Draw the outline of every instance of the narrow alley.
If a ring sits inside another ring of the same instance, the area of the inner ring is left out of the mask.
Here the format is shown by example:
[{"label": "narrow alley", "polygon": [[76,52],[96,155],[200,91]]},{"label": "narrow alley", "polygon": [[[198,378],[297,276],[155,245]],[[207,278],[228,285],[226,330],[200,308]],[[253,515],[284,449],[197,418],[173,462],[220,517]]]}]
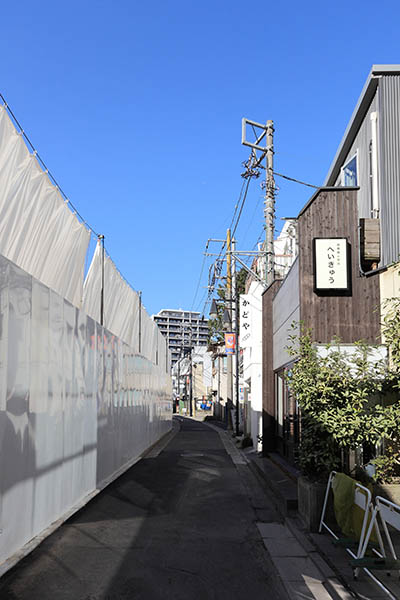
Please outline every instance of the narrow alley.
[{"label": "narrow alley", "polygon": [[282,599],[287,597],[255,522],[279,523],[279,516],[240,453],[228,439],[227,433],[191,419],[175,418],[173,432],[141,460],[104,490],[2,578],[0,588],[1,600],[98,600],[137,599],[150,600],[183,599],[188,600],[260,598]]}]

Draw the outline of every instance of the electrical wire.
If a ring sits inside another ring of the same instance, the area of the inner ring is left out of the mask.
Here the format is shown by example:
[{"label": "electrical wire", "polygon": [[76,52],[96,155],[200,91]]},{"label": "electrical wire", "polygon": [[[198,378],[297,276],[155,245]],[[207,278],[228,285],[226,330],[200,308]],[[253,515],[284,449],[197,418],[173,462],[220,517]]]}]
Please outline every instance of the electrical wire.
[{"label": "electrical wire", "polygon": [[234,212],[231,223],[230,228],[232,230],[237,210],[242,197],[244,186],[245,188],[246,182],[247,181],[243,180],[242,187],[240,192],[239,197],[236,203],[235,207]]},{"label": "electrical wire", "polygon": [[196,289],[191,308],[191,311],[193,311],[194,305],[196,300],[200,285],[204,269],[206,258],[206,254],[208,247],[208,242],[207,242],[204,255],[199,277]]},{"label": "electrical wire", "polygon": [[234,227],[231,235],[232,237],[233,238],[237,228],[243,209],[245,201],[246,201],[247,194],[251,177],[248,177],[247,179],[247,183],[245,192],[243,197],[242,202],[238,216]]},{"label": "electrical wire", "polygon": [[[239,198],[235,206],[234,212],[231,223],[231,237],[233,240],[234,234],[235,234],[242,214],[244,205],[246,200],[250,182],[252,175],[243,182],[239,196]],[[203,309],[203,315],[207,305],[210,300],[215,288],[215,285],[220,278],[220,273],[215,279],[212,284],[209,288],[208,294]],[[221,260],[221,257],[226,244],[226,241],[222,245],[221,250],[214,264],[218,264]],[[240,208],[235,223],[235,217],[240,203],[241,202]]]},{"label": "electrical wire", "polygon": [[[275,171],[272,171],[273,174],[277,176],[281,177],[289,181],[290,181],[315,189],[320,189],[321,186],[318,186],[304,182],[295,178],[293,178]],[[265,166],[259,163],[258,168],[260,168],[266,170]]]},{"label": "electrical wire", "polygon": [[277,172],[273,171],[274,175],[276,175],[290,181],[309,187],[316,189],[320,189],[320,186],[316,186],[312,184],[307,183],[297,179],[287,176]]}]

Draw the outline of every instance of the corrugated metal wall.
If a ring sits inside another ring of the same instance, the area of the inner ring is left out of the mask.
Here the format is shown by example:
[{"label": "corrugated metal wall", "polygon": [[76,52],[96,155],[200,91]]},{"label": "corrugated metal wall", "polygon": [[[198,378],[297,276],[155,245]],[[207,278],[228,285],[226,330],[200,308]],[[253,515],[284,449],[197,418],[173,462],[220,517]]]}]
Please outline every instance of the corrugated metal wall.
[{"label": "corrugated metal wall", "polygon": [[382,250],[382,264],[386,265],[399,259],[400,251],[400,78],[396,76],[383,76],[378,87],[380,114],[379,130],[380,146],[380,170],[381,174],[380,185],[381,215]]},{"label": "corrugated metal wall", "polygon": [[[386,75],[380,79],[376,94],[365,116],[355,139],[343,163],[344,164],[358,151],[358,182],[360,189],[358,196],[359,218],[371,218],[371,191],[369,149],[371,138],[371,121],[370,116],[373,111],[378,111],[378,128],[379,144],[378,153],[379,175],[379,193],[381,228],[381,265],[385,266],[399,259],[400,253],[400,78],[397,74],[392,76]],[[335,186],[341,185],[341,175],[336,180]]]},{"label": "corrugated metal wall", "polygon": [[[377,95],[375,95],[367,112],[355,139],[345,159],[344,164],[357,152],[358,158],[358,185],[361,187],[358,195],[358,209],[360,218],[371,218],[371,196],[369,154],[369,147],[371,139],[371,123],[370,114],[378,110],[378,106]],[[339,175],[335,185],[341,185],[341,175]]]}]

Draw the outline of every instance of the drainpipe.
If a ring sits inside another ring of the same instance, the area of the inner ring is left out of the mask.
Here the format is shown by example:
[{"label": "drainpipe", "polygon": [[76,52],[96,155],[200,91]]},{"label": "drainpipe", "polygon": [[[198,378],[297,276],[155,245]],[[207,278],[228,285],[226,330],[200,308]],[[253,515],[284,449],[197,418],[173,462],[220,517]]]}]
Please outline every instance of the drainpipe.
[{"label": "drainpipe", "polygon": [[378,176],[378,149],[377,140],[378,142],[377,128],[378,112],[372,112],[370,116],[371,122],[371,130],[372,152],[372,218],[379,218],[379,199]]}]

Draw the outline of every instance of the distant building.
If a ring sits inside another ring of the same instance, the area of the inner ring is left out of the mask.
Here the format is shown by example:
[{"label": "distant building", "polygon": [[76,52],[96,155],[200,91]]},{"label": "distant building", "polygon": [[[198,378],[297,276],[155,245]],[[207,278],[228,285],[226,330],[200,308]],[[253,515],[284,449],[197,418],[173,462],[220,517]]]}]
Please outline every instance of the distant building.
[{"label": "distant building", "polygon": [[198,346],[207,346],[208,340],[208,321],[201,317],[199,312],[186,311],[179,309],[163,309],[157,314],[152,317],[160,329],[162,334],[166,337],[168,346],[171,352],[171,366],[173,367],[183,352],[191,347]]}]

